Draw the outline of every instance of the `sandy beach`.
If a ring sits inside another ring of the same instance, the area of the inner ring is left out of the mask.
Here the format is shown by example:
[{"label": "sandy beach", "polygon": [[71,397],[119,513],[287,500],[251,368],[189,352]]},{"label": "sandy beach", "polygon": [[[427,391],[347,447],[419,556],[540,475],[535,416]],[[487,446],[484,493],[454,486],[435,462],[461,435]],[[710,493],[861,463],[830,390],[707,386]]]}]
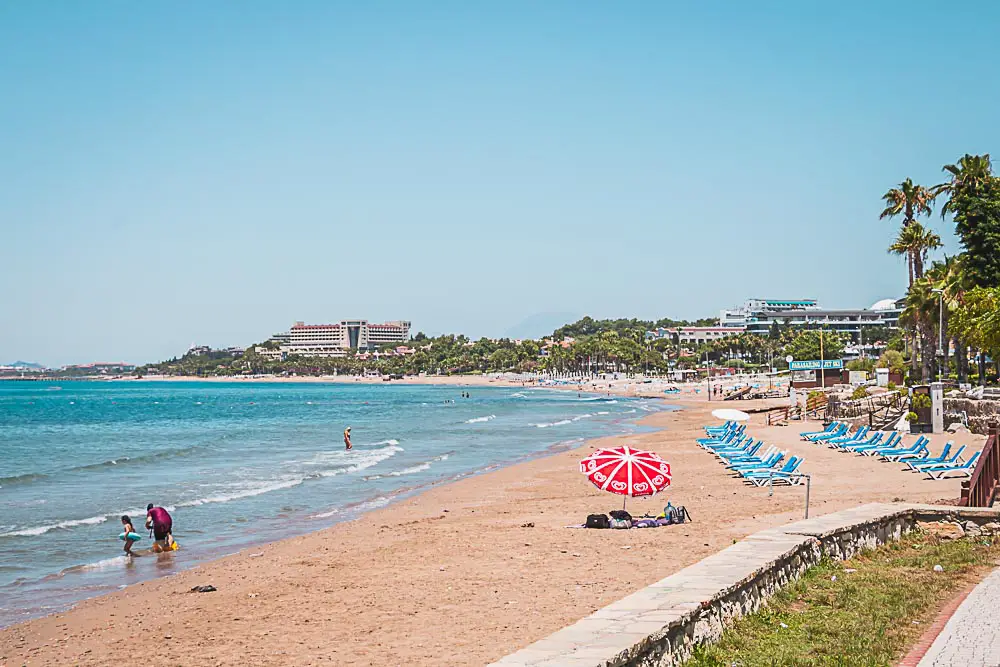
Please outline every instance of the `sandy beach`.
[{"label": "sandy beach", "polygon": [[[746,488],[693,442],[718,404],[687,394],[677,400],[684,410],[654,414],[642,422],[658,432],[588,442],[584,447],[440,486],[346,524],[244,551],[176,575],[132,586],[110,595],[82,602],[71,610],[0,630],[0,665],[100,665],[138,660],[150,665],[482,665],[530,643],[757,530],[803,517],[804,487],[777,488],[771,498],[766,489]],[[800,441],[797,434],[813,424],[765,427],[763,414],[755,414],[750,427],[752,434],[807,458],[802,470],[813,474],[811,513],[816,515],[872,501],[934,501],[958,498],[959,480],[929,481],[886,464]],[[590,514],[620,507],[620,498],[600,493],[577,472],[577,461],[594,446],[612,444],[618,439],[659,453],[673,464],[674,485],[655,499],[628,500],[631,513],[658,512],[668,500],[687,506],[695,522],[653,530],[599,531],[570,529]],[[211,584],[217,592],[193,593],[192,587]],[[980,436],[962,435],[968,445],[981,444]],[[946,438],[934,436],[935,452]],[[736,408],[763,407],[743,401]]]}]

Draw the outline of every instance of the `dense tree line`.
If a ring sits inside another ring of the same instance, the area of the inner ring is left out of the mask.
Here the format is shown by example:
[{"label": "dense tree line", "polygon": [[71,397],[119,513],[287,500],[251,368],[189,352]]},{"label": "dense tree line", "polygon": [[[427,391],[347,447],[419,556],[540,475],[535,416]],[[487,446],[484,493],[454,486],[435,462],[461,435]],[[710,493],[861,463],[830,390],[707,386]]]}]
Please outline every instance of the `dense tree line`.
[{"label": "dense tree line", "polygon": [[[901,324],[905,327],[911,379],[927,381],[943,373],[965,383],[970,375],[970,359],[977,359],[979,380],[984,384],[987,378],[987,358],[996,359],[1000,348],[1000,179],[993,172],[990,155],[966,155],[943,168],[948,180],[931,188],[916,185],[909,179],[887,192],[883,198],[887,204],[881,218],[902,216],[902,226],[889,252],[907,257],[909,284]],[[940,237],[924,228],[916,218],[931,215],[934,204],[940,200],[942,218],[950,217],[963,250],[958,256],[927,262],[928,253],[942,246]]]}]

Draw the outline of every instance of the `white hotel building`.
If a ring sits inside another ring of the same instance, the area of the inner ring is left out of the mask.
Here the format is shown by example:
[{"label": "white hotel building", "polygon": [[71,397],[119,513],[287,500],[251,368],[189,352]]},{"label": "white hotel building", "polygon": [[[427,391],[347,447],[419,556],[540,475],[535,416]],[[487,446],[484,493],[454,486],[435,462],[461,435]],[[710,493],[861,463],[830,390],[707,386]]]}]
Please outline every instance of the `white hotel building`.
[{"label": "white hotel building", "polygon": [[287,332],[275,336],[281,343],[280,351],[285,355],[292,355],[322,357],[344,357],[349,350],[365,350],[379,345],[397,343],[401,344],[408,341],[411,323],[407,321],[396,321],[381,323],[370,323],[366,320],[344,320],[333,324],[307,324],[297,321]]}]

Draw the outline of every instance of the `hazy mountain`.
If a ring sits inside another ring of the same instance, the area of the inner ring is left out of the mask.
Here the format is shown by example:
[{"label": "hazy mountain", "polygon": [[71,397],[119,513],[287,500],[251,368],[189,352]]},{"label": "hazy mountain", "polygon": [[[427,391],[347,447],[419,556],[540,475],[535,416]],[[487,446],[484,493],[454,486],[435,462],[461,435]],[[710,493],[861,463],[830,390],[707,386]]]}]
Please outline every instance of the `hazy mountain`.
[{"label": "hazy mountain", "polygon": [[12,363],[6,365],[18,368],[35,369],[40,370],[46,367],[42,365],[34,362],[16,361]]},{"label": "hazy mountain", "polygon": [[514,339],[536,339],[551,335],[553,331],[566,324],[579,320],[583,315],[570,312],[547,312],[532,315],[504,332],[503,337]]}]

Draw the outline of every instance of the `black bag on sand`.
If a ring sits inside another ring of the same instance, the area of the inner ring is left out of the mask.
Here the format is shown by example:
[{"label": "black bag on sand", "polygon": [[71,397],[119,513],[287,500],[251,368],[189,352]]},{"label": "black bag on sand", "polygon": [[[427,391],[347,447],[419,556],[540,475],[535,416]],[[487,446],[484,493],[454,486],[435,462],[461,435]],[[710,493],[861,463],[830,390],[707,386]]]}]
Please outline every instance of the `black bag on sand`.
[{"label": "black bag on sand", "polygon": [[587,516],[586,524],[586,528],[597,528],[606,529],[610,527],[609,517],[604,514],[592,514]]},{"label": "black bag on sand", "polygon": [[632,517],[628,511],[624,510],[614,510],[609,513],[611,518],[619,520],[632,521]]}]

